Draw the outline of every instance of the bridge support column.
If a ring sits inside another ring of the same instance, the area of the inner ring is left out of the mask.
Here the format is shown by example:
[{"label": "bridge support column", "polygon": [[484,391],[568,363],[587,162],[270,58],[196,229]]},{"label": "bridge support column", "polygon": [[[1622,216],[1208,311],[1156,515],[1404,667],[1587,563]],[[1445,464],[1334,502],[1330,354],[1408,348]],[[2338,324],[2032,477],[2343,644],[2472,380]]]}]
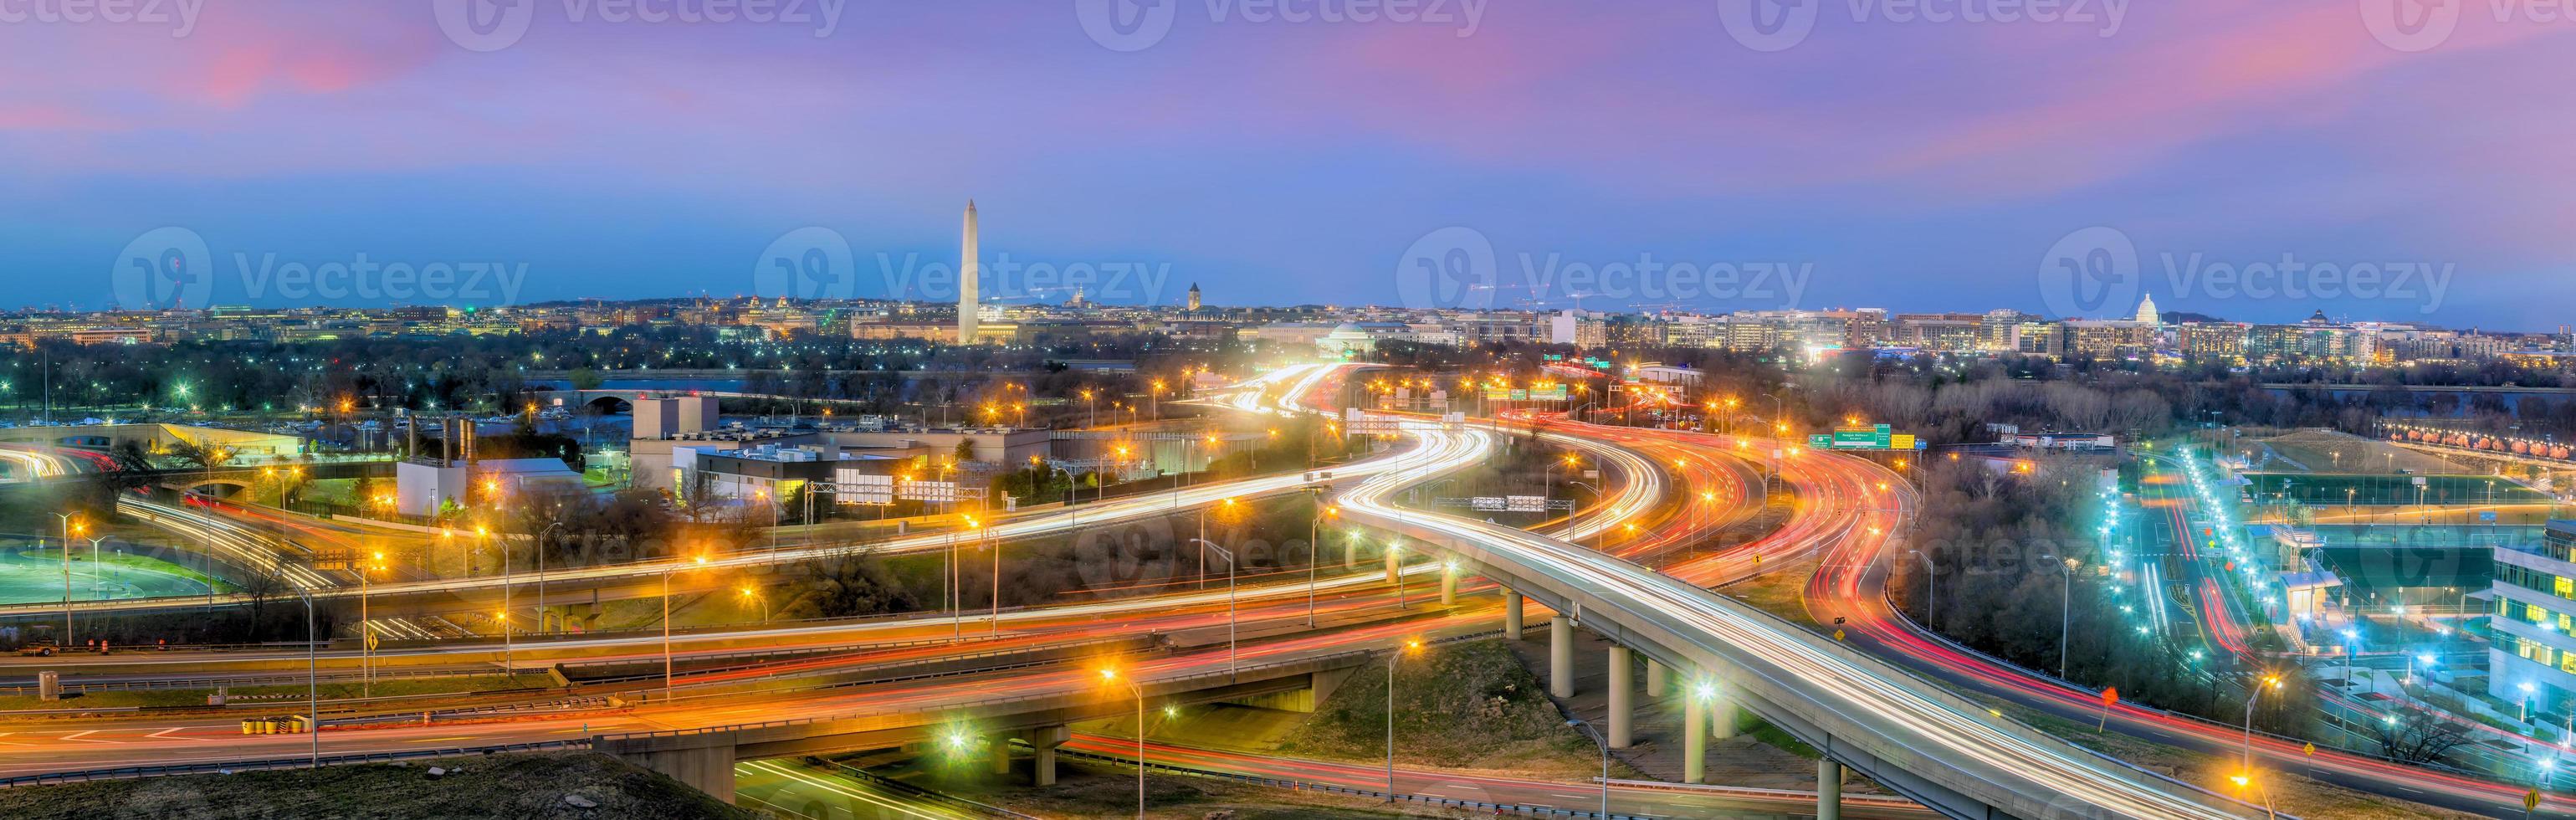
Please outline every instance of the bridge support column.
[{"label": "bridge support column", "polygon": [[1608,649],[1608,729],[1606,741],[1611,749],[1627,749],[1633,745],[1633,680],[1631,652],[1627,647],[1614,645]]},{"label": "bridge support column", "polygon": [[1391,544],[1384,551],[1384,561],[1386,582],[1392,585],[1401,584],[1401,554],[1398,548]]},{"label": "bridge support column", "polygon": [[1816,790],[1817,794],[1816,820],[1840,820],[1840,794],[1843,766],[1832,758],[1819,758]]},{"label": "bridge support column", "polygon": [[735,803],[734,748],[731,744],[697,748],[662,750],[634,753],[620,753],[621,757],[672,778],[708,794],[728,804]]},{"label": "bridge support column", "polygon": [[991,765],[993,773],[997,775],[1006,775],[1010,772],[1011,762],[1011,748],[1008,736],[997,736],[990,738],[989,743]]},{"label": "bridge support column", "polygon": [[1444,566],[1441,579],[1440,594],[1441,607],[1455,607],[1456,601],[1458,574],[1458,569],[1453,565]]},{"label": "bridge support column", "polygon": [[1507,640],[1515,641],[1524,640],[1525,608],[1525,597],[1515,590],[1504,588],[1503,593],[1505,608],[1503,630]]},{"label": "bridge support column", "polygon": [[1070,739],[1069,727],[1060,725],[1037,730],[1024,739],[1035,749],[1032,784],[1042,787],[1054,785],[1057,781],[1057,767],[1058,747]]},{"label": "bridge support column", "polygon": [[1725,686],[1714,686],[1708,711],[1711,725],[1711,737],[1716,740],[1726,740],[1737,736],[1738,716],[1738,704],[1734,695]]},{"label": "bridge support column", "polygon": [[1704,700],[1694,695],[1685,695],[1685,711],[1684,728],[1685,740],[1683,778],[1685,784],[1701,784],[1705,782],[1705,769],[1708,724]]},{"label": "bridge support column", "polygon": [[1667,685],[1667,672],[1665,667],[1657,661],[1650,658],[1647,662],[1646,671],[1645,694],[1650,697],[1659,699],[1665,696]]},{"label": "bridge support column", "polygon": [[1573,663],[1572,628],[1570,619],[1562,614],[1550,619],[1550,677],[1549,684],[1551,693],[1557,698],[1572,698],[1575,693]]}]

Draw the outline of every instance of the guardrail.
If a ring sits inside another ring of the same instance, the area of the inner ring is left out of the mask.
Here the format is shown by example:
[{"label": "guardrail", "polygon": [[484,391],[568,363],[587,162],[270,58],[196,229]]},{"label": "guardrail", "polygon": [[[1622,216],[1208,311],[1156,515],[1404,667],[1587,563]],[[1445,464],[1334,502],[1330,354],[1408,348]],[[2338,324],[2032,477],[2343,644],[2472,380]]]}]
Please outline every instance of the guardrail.
[{"label": "guardrail", "polygon": [[[607,742],[690,736],[818,724],[853,719],[899,714],[916,714],[952,711],[1048,699],[1063,696],[1062,692],[989,698],[940,705],[935,708],[910,707],[881,709],[769,721],[646,732],[636,732],[599,735],[596,740]],[[1351,651],[1298,660],[1274,662],[1242,667],[1234,671],[1222,670],[1141,682],[1149,686],[1187,685],[1192,682],[1213,678],[1233,678],[1242,673],[1305,665],[1329,664],[1345,660],[1361,659],[1376,654],[1375,651]]]},{"label": "guardrail", "polygon": [[227,773],[242,771],[306,768],[316,765],[345,765],[526,752],[586,749],[591,745],[586,739],[472,747],[455,747],[284,758],[243,761],[122,767],[0,778],[0,788],[194,774]]},{"label": "guardrail", "polygon": [[[65,692],[147,691],[192,689],[241,688],[305,684],[310,680],[340,683],[366,679],[364,673],[351,671],[311,675],[282,675],[235,678],[189,678],[185,679],[84,682],[66,682],[61,689]],[[374,677],[375,682],[485,676],[498,677],[506,674],[498,669],[478,670],[434,670],[393,675],[380,674]],[[39,692],[36,685],[0,685],[0,694],[33,694]]]},{"label": "guardrail", "polygon": [[[933,639],[851,644],[783,650],[748,650],[711,655],[693,655],[690,660],[727,660],[751,657],[764,657],[780,659],[810,658],[840,654],[858,655],[873,651],[943,645],[970,645],[998,640],[988,636],[975,636],[962,639]],[[555,669],[566,672],[586,667],[646,666],[657,665],[653,659],[641,660],[604,660],[557,663]],[[663,675],[656,672],[648,674],[574,679],[569,673],[564,676],[584,686],[661,679]],[[684,674],[702,674],[757,669],[771,664],[754,663],[706,668],[685,669]]]}]

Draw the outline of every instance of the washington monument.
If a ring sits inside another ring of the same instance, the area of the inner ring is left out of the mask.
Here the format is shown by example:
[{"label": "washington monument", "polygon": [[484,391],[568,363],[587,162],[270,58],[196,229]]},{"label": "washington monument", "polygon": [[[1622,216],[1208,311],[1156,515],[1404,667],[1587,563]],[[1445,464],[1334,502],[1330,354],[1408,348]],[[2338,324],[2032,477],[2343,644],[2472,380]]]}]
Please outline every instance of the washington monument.
[{"label": "washington monument", "polygon": [[958,307],[958,345],[976,345],[979,319],[978,281],[980,272],[978,245],[978,220],[976,208],[971,198],[964,212],[960,273],[960,289]]}]

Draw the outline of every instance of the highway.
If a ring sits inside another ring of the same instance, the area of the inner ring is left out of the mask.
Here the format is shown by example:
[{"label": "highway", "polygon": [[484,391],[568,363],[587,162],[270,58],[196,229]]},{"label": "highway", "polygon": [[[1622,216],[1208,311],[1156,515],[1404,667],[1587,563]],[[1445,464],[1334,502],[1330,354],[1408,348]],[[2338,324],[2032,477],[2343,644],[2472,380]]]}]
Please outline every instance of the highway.
[{"label": "highway", "polygon": [[[2072,722],[2094,722],[2105,714],[2097,691],[2076,687],[2042,673],[2009,665],[1926,632],[1894,610],[1887,598],[1888,567],[1906,546],[1892,538],[1853,538],[1836,541],[1807,590],[1807,605],[1813,618],[1828,622],[1841,617],[1853,644],[1916,672],[1974,692],[1995,696]],[[2522,816],[2521,799],[2526,787],[2449,774],[2325,748],[2309,756],[2298,742],[2259,735],[2252,741],[2258,772],[2293,771],[2350,789],[2496,817]],[[2241,727],[2170,713],[2123,701],[2108,710],[2108,727],[2130,736],[2223,759],[2236,757],[2245,743]],[[1866,486],[1887,476],[1885,469],[1860,459],[1830,454],[1810,454],[1798,460],[1802,495],[1810,486]],[[2576,807],[2551,794],[2541,806],[2540,814],[2561,815]]]},{"label": "highway", "polygon": [[[1390,492],[1421,477],[1400,469],[1373,477],[1342,497],[1346,515],[1434,542],[1467,558],[1482,570],[1569,600],[1586,625],[1660,647],[1679,666],[1714,670],[1725,685],[1742,686],[1755,711],[1796,734],[1803,723],[1819,747],[1886,765],[1860,767],[1875,779],[1928,804],[1965,809],[1970,801],[2017,816],[2243,817],[2262,810],[2152,775],[1994,716],[1926,682],[1682,581],[1544,536],[1478,522],[1402,511],[1383,501]],[[1492,443],[1490,433],[1416,422],[1406,430],[1428,442],[1425,471],[1458,469],[1481,459]]]}]

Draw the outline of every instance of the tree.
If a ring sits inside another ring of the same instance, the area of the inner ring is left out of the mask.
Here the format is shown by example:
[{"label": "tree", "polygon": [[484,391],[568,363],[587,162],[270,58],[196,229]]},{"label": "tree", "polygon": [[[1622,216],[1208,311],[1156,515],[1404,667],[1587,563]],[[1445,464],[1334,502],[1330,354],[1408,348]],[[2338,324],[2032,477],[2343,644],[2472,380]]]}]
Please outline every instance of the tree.
[{"label": "tree", "polygon": [[181,437],[169,448],[169,452],[184,463],[201,469],[210,470],[228,463],[234,455],[231,451],[220,446]]},{"label": "tree", "polygon": [[2450,751],[2470,740],[2467,729],[2460,723],[2430,709],[2408,708],[2383,720],[2369,724],[2370,733],[2380,744],[2382,753],[2392,759],[2407,763],[2439,763],[2444,761]]},{"label": "tree", "polygon": [[916,608],[917,603],[911,593],[895,581],[876,557],[863,549],[841,550],[803,565],[805,579],[812,592],[803,598],[802,608],[810,608],[815,616],[826,618],[840,618],[908,611]]},{"label": "tree", "polygon": [[975,460],[976,453],[974,443],[971,438],[962,438],[954,449],[953,456],[954,462],[961,465]]}]

